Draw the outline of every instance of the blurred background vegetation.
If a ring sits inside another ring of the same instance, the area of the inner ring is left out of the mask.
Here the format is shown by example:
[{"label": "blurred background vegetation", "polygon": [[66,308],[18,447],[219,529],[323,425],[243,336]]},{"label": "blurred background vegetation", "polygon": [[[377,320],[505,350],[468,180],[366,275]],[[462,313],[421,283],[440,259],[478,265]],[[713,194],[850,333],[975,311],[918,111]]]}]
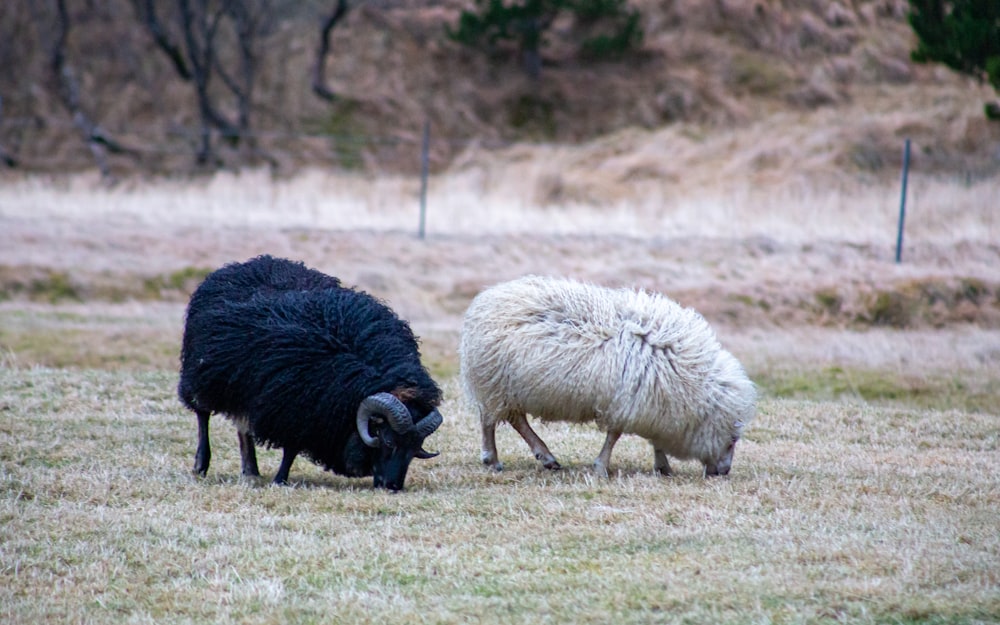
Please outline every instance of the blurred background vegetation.
[{"label": "blurred background vegetation", "polygon": [[[434,127],[431,168],[444,168],[471,145],[506,145],[517,142],[581,142],[626,128],[652,129],[681,122],[719,130],[780,111],[812,111],[919,85],[964,84],[949,71],[923,61],[941,62],[982,83],[1000,75],[996,20],[991,31],[982,27],[998,9],[993,0],[945,3],[923,0],[787,1],[749,0],[110,0],[15,0],[0,5],[0,88],[0,167],[22,171],[66,172],[97,167],[106,175],[195,173],[264,165],[280,173],[311,165],[384,171],[416,171],[421,130],[426,120]],[[946,170],[996,169],[997,128],[977,127],[935,145],[936,166]]]}]

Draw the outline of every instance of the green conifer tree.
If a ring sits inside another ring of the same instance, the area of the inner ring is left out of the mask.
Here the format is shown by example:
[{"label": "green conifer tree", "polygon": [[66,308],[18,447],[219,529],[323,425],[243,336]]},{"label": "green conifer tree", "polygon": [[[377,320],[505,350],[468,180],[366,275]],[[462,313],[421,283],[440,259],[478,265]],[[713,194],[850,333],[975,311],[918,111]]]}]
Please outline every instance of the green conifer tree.
[{"label": "green conifer tree", "polygon": [[476,0],[476,11],[463,11],[455,29],[447,28],[448,37],[462,44],[492,54],[498,54],[506,43],[514,46],[526,71],[537,78],[541,69],[541,50],[545,43],[546,32],[561,12],[571,13],[580,35],[579,48],[583,57],[592,60],[605,60],[617,58],[641,45],[643,36],[637,11],[628,7],[625,0]]},{"label": "green conifer tree", "polygon": [[[917,48],[911,52],[911,58],[918,62],[939,62],[956,71],[989,83],[1000,94],[1000,0],[909,0],[910,10],[908,20],[918,38]],[[1000,119],[1000,105],[993,102],[985,105],[986,115],[992,119]]]}]

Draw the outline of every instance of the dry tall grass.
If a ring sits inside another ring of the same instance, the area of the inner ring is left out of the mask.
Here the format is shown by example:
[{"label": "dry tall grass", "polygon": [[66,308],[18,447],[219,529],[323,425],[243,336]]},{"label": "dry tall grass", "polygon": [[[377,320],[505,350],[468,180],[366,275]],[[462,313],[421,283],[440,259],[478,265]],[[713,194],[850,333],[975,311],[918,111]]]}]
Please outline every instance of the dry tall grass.
[{"label": "dry tall grass", "polygon": [[[631,236],[742,238],[761,236],[797,244],[827,240],[894,245],[900,198],[899,182],[878,182],[826,188],[820,185],[767,185],[760,188],[722,184],[690,190],[659,181],[616,182],[618,171],[594,172],[568,158],[542,152],[530,160],[484,154],[460,170],[430,178],[426,231],[432,235],[549,234],[613,234]],[[416,177],[380,176],[313,171],[291,179],[273,180],[264,172],[218,175],[207,181],[165,181],[106,189],[88,177],[54,181],[44,177],[12,180],[0,187],[0,217],[16,219],[53,219],[71,229],[74,221],[100,221],[120,227],[143,225],[148,228],[298,228],[341,231],[360,230],[417,232],[419,181]],[[909,186],[906,237],[907,243],[997,242],[1000,238],[1000,183],[994,178],[976,182],[914,175]]]}]

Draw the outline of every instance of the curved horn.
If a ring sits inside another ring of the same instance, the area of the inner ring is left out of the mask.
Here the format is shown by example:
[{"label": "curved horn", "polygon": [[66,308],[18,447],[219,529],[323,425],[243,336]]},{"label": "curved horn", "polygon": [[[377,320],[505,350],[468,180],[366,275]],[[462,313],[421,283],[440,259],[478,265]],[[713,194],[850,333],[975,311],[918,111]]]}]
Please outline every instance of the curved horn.
[{"label": "curved horn", "polygon": [[443,418],[437,409],[434,409],[414,426],[414,432],[422,438],[425,438],[434,432],[443,423]]},{"label": "curved horn", "polygon": [[373,410],[367,405],[369,397],[360,405],[357,416],[357,429],[360,436],[365,444],[370,447],[377,447],[379,444],[379,439],[370,435],[368,429],[369,421]]},{"label": "curved horn", "polygon": [[[425,438],[438,429],[443,422],[443,418],[437,409],[434,409],[415,425],[414,432],[421,437],[421,439]],[[415,457],[421,459],[429,459],[438,456],[439,452],[428,452],[421,447],[417,452]]]},{"label": "curved horn", "polygon": [[378,446],[379,442],[377,437],[372,437],[368,431],[368,424],[373,413],[385,418],[389,424],[396,432],[405,433],[413,428],[412,420],[407,409],[398,398],[388,393],[379,393],[370,396],[363,400],[358,410],[357,421],[358,432],[365,444],[372,447]]},{"label": "curved horn", "polygon": [[436,457],[439,455],[439,452],[429,452],[421,448],[416,452],[415,457],[419,459],[428,459]]}]

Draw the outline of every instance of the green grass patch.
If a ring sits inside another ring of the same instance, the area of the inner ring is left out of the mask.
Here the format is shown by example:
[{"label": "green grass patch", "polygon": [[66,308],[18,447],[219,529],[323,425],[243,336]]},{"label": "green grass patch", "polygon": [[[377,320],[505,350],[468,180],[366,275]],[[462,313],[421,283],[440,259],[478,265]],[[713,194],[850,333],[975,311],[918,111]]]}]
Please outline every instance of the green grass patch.
[{"label": "green grass patch", "polygon": [[968,277],[948,280],[932,278],[912,280],[899,283],[888,289],[878,289],[861,297],[860,309],[852,320],[854,324],[901,328],[906,328],[921,325],[937,326],[956,322],[971,322],[988,318],[1000,303],[1000,292],[995,285],[990,285],[979,279]]},{"label": "green grass patch", "polygon": [[355,99],[338,97],[331,105],[327,114],[316,123],[311,125],[310,130],[327,136],[332,150],[336,156],[339,166],[346,170],[358,170],[364,166],[363,153],[367,143],[366,137],[371,131],[365,125],[363,103]]},{"label": "green grass patch", "polygon": [[522,136],[542,140],[549,139],[555,136],[557,129],[556,112],[563,104],[557,100],[534,94],[523,94],[506,103],[508,124]]},{"label": "green grass patch", "polygon": [[910,375],[904,373],[877,369],[847,368],[836,366],[811,368],[752,370],[751,376],[765,395],[779,398],[806,399],[821,401],[836,401],[847,399],[886,404],[902,405],[926,409],[995,412],[1000,404],[1000,380],[980,372],[968,372],[964,374],[933,374]]},{"label": "green grass patch", "polygon": [[125,368],[164,369],[176,368],[179,355],[182,311],[179,305],[175,316],[164,318],[136,316],[126,310],[104,313],[61,309],[35,310],[0,309],[0,365],[94,368],[99,369],[118,369]]},{"label": "green grass patch", "polygon": [[830,316],[836,317],[840,312],[844,302],[843,296],[833,287],[829,287],[818,291],[814,294],[816,302],[821,311]]},{"label": "green grass patch", "polygon": [[70,301],[79,301],[83,299],[80,285],[73,280],[68,273],[54,270],[25,270],[14,267],[0,267],[0,301],[4,301],[19,298],[55,304]]},{"label": "green grass patch", "polygon": [[61,304],[87,302],[162,301],[185,301],[212,269],[209,268],[189,266],[164,274],[146,275],[131,273],[119,273],[76,271],[72,273],[38,267],[0,267],[0,301],[25,300],[38,303]]},{"label": "green grass patch", "polygon": [[187,267],[165,275],[159,275],[146,278],[142,281],[142,290],[148,299],[162,299],[167,291],[179,292],[185,295],[190,295],[212,270],[211,268],[197,267]]},{"label": "green grass patch", "polygon": [[743,53],[732,58],[726,75],[726,83],[739,93],[760,96],[772,96],[779,93],[792,83],[792,77],[789,71],[781,64],[780,60],[750,53]]}]

